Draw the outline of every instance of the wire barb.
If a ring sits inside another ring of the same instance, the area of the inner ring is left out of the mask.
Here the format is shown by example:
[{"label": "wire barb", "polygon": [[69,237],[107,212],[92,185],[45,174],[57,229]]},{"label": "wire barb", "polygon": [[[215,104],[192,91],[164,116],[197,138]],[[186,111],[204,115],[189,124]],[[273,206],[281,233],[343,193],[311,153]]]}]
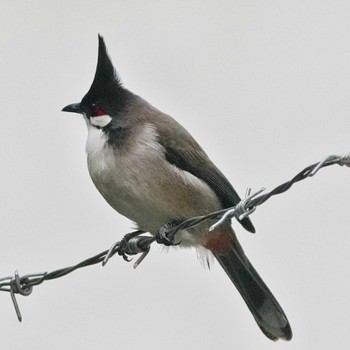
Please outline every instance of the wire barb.
[{"label": "wire barb", "polygon": [[22,317],[18,303],[15,294],[19,294],[25,296],[31,295],[33,289],[33,285],[31,283],[31,278],[40,276],[41,277],[45,274],[35,274],[27,275],[23,277],[20,277],[18,270],[16,270],[13,277],[12,276],[6,277],[0,279],[0,291],[10,292],[11,297],[15,310],[17,317],[20,323],[22,321]]},{"label": "wire barb", "polygon": [[214,230],[225,222],[232,219],[234,217],[235,217],[240,220],[241,220],[253,213],[256,209],[256,205],[251,205],[252,199],[256,198],[258,195],[265,191],[265,190],[264,186],[259,190],[251,195],[251,188],[247,188],[246,194],[245,198],[238,203],[234,208],[230,209],[214,224],[209,228],[209,232]]},{"label": "wire barb", "polygon": [[349,153],[345,153],[342,155],[341,155],[339,160],[338,163],[341,166],[345,166],[343,165],[350,167],[350,151]]},{"label": "wire barb", "polygon": [[[21,277],[16,269],[14,276],[9,276],[0,278],[0,291],[9,292],[15,309],[18,320],[22,322],[22,317],[16,297],[16,294],[27,296],[31,294],[34,286],[38,285],[46,281],[59,278],[71,273],[80,268],[100,263],[105,266],[110,259],[116,254],[122,256],[124,260],[131,261],[130,256],[132,255],[141,254],[132,267],[137,268],[150,251],[151,245],[156,241],[156,237],[147,235],[142,231],[137,231],[126,234],[122,240],[113,244],[111,248],[85,260],[75,265],[49,272],[30,274]],[[321,168],[336,164],[350,167],[350,153],[345,153],[341,155],[331,155],[316,163],[305,168],[290,180],[269,191],[264,188],[252,193],[250,188],[248,188],[244,199],[238,203],[235,207],[228,208],[202,216],[194,217],[186,220],[176,226],[164,226],[162,229],[166,230],[170,237],[175,237],[176,233],[182,230],[191,228],[205,221],[212,220],[217,220],[209,229],[212,230],[235,217],[240,220],[252,214],[256,209],[260,205],[267,201],[271,197],[285,192],[291,188],[294,184],[309,177],[314,176]]]},{"label": "wire barb", "polygon": [[20,310],[15,294],[14,290],[11,287],[10,291],[11,299],[14,306],[17,317],[19,322],[22,322],[22,316]]}]

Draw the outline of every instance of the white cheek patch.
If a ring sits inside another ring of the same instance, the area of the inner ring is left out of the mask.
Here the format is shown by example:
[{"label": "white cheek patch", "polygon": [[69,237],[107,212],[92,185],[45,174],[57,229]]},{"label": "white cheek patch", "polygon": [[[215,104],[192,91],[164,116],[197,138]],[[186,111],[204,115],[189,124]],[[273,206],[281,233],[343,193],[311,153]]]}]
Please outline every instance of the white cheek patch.
[{"label": "white cheek patch", "polygon": [[107,115],[101,115],[103,116],[90,117],[90,123],[95,126],[101,128],[105,127],[107,125],[111,122],[112,118],[111,116]]}]

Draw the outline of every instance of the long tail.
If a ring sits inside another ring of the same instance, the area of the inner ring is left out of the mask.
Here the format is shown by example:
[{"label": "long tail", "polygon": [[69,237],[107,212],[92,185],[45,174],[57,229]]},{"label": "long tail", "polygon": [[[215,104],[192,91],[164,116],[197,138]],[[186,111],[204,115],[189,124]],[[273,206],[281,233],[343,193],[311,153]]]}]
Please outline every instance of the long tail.
[{"label": "long tail", "polygon": [[249,261],[245,254],[236,237],[234,232],[230,226],[219,229],[210,235],[204,246],[212,252],[240,293],[263,333],[272,340],[284,339],[289,341],[292,337],[292,331],[290,325],[284,312],[275,298]]}]

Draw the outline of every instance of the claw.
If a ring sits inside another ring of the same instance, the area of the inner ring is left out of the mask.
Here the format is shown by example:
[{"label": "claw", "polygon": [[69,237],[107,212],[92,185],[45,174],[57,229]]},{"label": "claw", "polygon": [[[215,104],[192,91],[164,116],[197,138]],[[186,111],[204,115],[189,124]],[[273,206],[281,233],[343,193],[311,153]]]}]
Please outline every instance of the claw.
[{"label": "claw", "polygon": [[128,245],[129,240],[141,234],[143,232],[141,230],[126,234],[121,241],[119,241],[113,244],[107,253],[102,263],[102,266],[105,266],[110,258],[115,254],[118,253],[119,256],[122,256],[125,261],[130,262],[133,258],[129,258]]},{"label": "claw", "polygon": [[124,251],[120,251],[119,249],[118,254],[118,255],[122,256],[124,260],[125,261],[130,262],[134,259],[128,257],[128,256]]},{"label": "claw", "polygon": [[171,227],[174,225],[165,225],[159,230],[157,235],[156,236],[156,242],[163,245],[170,246],[178,245],[182,242],[181,241],[177,242],[175,242],[175,236],[177,232]]}]

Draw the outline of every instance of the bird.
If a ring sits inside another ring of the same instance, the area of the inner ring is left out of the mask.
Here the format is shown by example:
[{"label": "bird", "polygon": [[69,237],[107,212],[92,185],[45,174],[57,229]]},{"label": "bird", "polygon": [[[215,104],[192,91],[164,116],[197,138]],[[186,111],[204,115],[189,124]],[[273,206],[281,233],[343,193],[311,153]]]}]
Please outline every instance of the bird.
[{"label": "bird", "polygon": [[[87,126],[88,132],[86,148],[88,171],[96,188],[112,208],[135,223],[139,230],[158,237],[160,228],[176,225],[188,218],[206,214],[237,205],[241,199],[229,181],[214,164],[202,148],[186,129],[169,115],[160,111],[145,100],[124,87],[108,53],[104,39],[99,33],[98,38],[98,54],[97,65],[92,85],[80,102],[67,105],[61,111],[82,114]],[[292,331],[288,320],[282,308],[246,256],[239,242],[230,222],[226,223],[209,232],[210,223],[204,223],[194,228],[177,232],[176,243],[181,247],[193,247],[216,258],[241,295],[261,330],[271,340],[291,340]],[[255,229],[250,219],[246,217],[238,222],[248,231],[254,233]]]}]

